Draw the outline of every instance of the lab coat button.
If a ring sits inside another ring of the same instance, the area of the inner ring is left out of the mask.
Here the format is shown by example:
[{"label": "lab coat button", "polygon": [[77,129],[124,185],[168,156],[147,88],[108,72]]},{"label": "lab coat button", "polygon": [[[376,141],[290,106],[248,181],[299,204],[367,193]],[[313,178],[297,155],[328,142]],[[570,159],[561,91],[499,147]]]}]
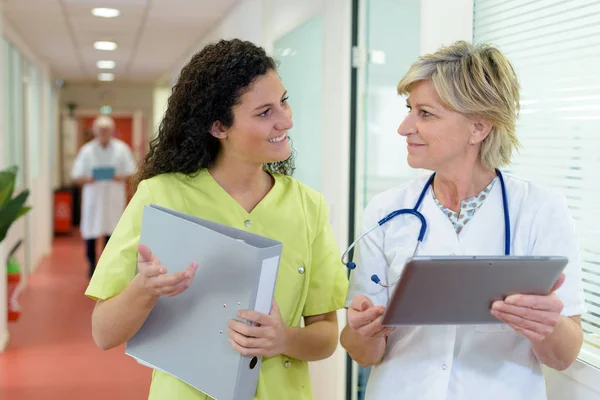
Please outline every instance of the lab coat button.
[{"label": "lab coat button", "polygon": [[303,268],[302,266],[298,268],[299,275],[300,274],[304,274],[305,271],[304,266]]},{"label": "lab coat button", "polygon": [[443,370],[446,370],[447,369],[447,365],[445,364],[443,364],[442,367]]},{"label": "lab coat button", "polygon": [[250,227],[252,224],[253,223],[249,220],[247,220],[244,222],[246,227]]},{"label": "lab coat button", "polygon": [[289,368],[291,364],[290,361],[286,361],[284,364],[285,368]]}]

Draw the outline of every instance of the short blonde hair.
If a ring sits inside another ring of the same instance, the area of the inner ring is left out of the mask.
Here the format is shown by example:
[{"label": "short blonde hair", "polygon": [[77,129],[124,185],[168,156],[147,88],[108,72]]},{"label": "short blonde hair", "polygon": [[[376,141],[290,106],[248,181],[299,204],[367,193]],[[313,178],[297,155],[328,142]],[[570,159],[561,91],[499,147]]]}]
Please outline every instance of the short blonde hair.
[{"label": "short blonde hair", "polygon": [[517,150],[520,144],[516,136],[515,127],[520,107],[519,83],[513,67],[506,57],[497,48],[483,44],[474,45],[464,41],[458,41],[451,45],[442,47],[435,53],[422,56],[412,64],[409,70],[400,81],[397,88],[398,94],[406,95],[410,93],[412,85],[417,82],[431,79],[439,96],[447,108],[468,116],[479,116],[488,120],[492,125],[491,131],[480,147],[480,159],[485,168],[494,169],[509,164],[513,150]]}]

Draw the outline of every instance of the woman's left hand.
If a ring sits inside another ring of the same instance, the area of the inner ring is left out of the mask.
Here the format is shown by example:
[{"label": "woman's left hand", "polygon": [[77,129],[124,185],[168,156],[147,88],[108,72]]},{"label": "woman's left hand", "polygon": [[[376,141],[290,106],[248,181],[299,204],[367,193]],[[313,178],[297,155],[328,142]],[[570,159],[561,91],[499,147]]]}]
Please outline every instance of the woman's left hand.
[{"label": "woman's left hand", "polygon": [[501,321],[504,322],[533,342],[541,342],[553,333],[561,318],[561,313],[563,309],[563,303],[554,292],[564,283],[565,277],[563,273],[561,275],[548,295],[543,296],[531,295],[513,295],[509,296],[503,301],[497,301],[493,303],[491,313]]},{"label": "woman's left hand", "polygon": [[229,328],[230,342],[235,350],[246,356],[254,356],[271,357],[280,354],[284,354],[287,344],[287,336],[288,328],[283,320],[276,301],[274,300],[270,315],[263,314],[252,310],[242,310],[237,313],[238,317],[259,325],[255,326],[246,323],[233,320],[230,320],[228,324]]}]

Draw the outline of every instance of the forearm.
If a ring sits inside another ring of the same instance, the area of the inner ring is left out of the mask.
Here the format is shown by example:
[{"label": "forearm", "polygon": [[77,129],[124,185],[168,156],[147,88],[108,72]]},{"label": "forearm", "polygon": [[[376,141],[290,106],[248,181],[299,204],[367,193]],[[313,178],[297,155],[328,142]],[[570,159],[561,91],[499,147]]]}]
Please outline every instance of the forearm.
[{"label": "forearm", "polygon": [[337,320],[322,320],[301,328],[288,327],[286,335],[286,348],[284,352],[285,355],[292,358],[305,361],[316,361],[325,359],[332,355],[337,346],[338,327]]},{"label": "forearm", "polygon": [[534,353],[540,362],[549,367],[561,371],[567,369],[576,359],[580,351],[583,339],[583,334],[578,317],[574,320],[568,317],[561,317],[559,322],[552,334],[542,341],[532,343]]},{"label": "forearm", "polygon": [[340,341],[342,346],[347,350],[352,359],[362,366],[366,367],[374,365],[380,362],[384,355],[386,344],[386,337],[374,338],[366,338],[361,336],[348,326],[346,326],[342,332]]},{"label": "forearm", "polygon": [[158,299],[158,297],[145,294],[133,281],[122,293],[108,300],[98,302],[92,314],[92,334],[96,343],[101,349],[106,350],[116,347],[127,341],[139,330]]}]

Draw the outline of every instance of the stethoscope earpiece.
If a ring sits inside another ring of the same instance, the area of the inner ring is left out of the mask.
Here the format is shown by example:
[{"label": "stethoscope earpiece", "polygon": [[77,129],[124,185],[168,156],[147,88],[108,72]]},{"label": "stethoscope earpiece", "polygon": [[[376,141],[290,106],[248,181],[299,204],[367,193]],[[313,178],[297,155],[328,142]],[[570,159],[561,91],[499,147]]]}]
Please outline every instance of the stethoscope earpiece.
[{"label": "stethoscope earpiece", "polygon": [[356,268],[356,264],[353,262],[350,262],[346,263],[347,268],[351,270],[354,270]]},{"label": "stethoscope earpiece", "polygon": [[379,277],[375,274],[374,273],[371,277],[371,279],[375,284],[379,284],[380,282],[380,281]]}]

